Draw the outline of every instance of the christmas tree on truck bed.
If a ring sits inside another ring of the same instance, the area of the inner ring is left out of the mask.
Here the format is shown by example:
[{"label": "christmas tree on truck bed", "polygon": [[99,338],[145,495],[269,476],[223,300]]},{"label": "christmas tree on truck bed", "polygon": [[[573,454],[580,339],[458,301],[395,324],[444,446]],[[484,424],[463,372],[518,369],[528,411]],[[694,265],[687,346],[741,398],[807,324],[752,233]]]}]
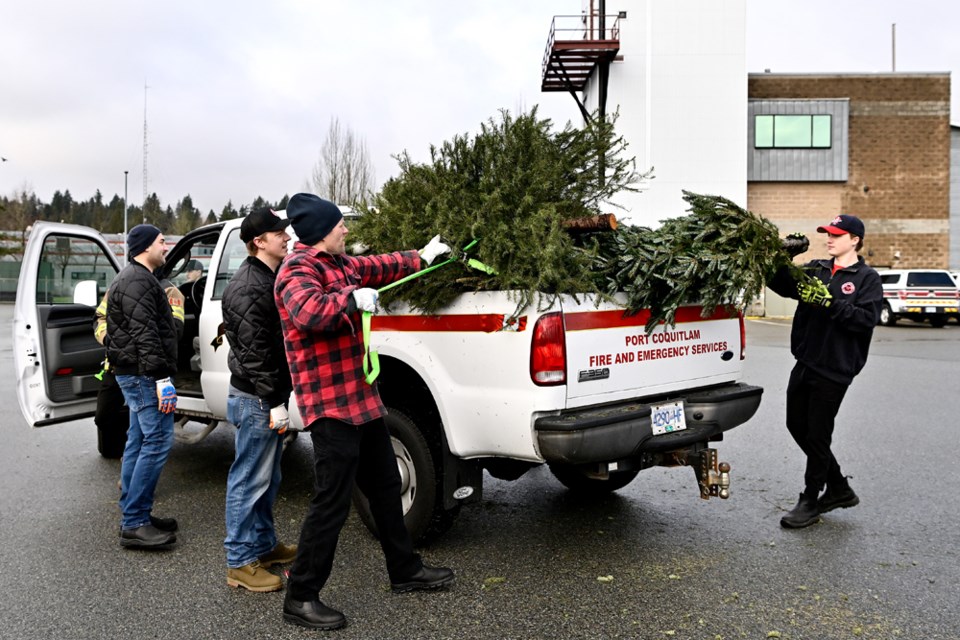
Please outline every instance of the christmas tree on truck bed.
[{"label": "christmas tree on truck bed", "polygon": [[498,120],[489,119],[475,136],[461,135],[431,148],[430,163],[414,163],[406,152],[397,156],[401,174],[390,179],[351,230],[351,241],[360,241],[376,253],[420,246],[438,232],[451,247],[463,247],[478,239],[468,255],[493,268],[493,275],[474,269],[460,260],[385,293],[383,301],[402,300],[425,313],[438,310],[464,291],[501,290],[514,292],[519,308],[556,294],[605,297],[624,291],[628,313],[650,309],[649,330],[661,321],[671,323],[680,304],[702,304],[709,313],[718,305],[741,305],[762,291],[764,281],[781,265],[792,264],[773,224],[720,197],[683,193],[690,206],[690,215],[664,221],[659,229],[622,225],[591,232],[610,220],[601,210],[618,191],[636,191],[640,182],[652,174],[636,172],[634,160],[626,156],[627,143],[614,131],[615,118],[594,120],[579,130],[568,124],[557,132],[549,119],[538,119],[536,110],[516,117],[502,111]]}]

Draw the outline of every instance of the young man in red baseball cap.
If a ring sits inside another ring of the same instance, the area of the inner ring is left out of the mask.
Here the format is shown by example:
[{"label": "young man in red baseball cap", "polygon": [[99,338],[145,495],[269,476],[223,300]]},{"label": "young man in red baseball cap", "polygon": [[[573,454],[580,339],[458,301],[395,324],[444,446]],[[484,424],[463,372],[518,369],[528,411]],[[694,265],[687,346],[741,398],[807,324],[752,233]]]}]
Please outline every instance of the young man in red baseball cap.
[{"label": "young man in red baseball cap", "polygon": [[788,430],[806,456],[805,487],[796,506],[780,520],[784,528],[802,528],[818,522],[820,514],[839,508],[854,507],[859,501],[830,449],[836,415],[849,385],[865,364],[873,331],[878,322],[883,294],[879,276],[858,253],[862,247],[865,230],[862,220],[852,215],[838,215],[829,224],[818,227],[817,232],[826,234],[826,249],[831,258],[809,261],[803,268],[813,279],[798,283],[786,268],[781,269],[767,285],[779,295],[799,300],[791,330],[791,351],[797,361],[791,373],[787,389],[786,420]]}]

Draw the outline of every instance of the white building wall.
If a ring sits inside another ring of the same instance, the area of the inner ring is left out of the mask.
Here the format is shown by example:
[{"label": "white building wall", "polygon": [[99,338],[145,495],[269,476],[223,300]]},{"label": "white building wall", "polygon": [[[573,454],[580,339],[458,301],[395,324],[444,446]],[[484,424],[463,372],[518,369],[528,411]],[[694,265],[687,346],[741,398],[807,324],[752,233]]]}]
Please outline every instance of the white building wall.
[{"label": "white building wall", "polygon": [[[611,17],[625,10],[626,18],[619,19],[621,60],[611,63],[606,113],[620,112],[617,128],[629,144],[628,153],[636,157],[638,171],[653,168],[655,176],[640,194],[621,194],[615,201],[627,209],[617,214],[625,222],[656,227],[661,220],[686,214],[686,204],[682,199],[682,189],[726,196],[739,205],[746,206],[747,180],[747,77],[745,55],[745,0],[607,0],[605,13]],[[597,74],[593,75],[583,98],[589,112],[597,108]]]}]

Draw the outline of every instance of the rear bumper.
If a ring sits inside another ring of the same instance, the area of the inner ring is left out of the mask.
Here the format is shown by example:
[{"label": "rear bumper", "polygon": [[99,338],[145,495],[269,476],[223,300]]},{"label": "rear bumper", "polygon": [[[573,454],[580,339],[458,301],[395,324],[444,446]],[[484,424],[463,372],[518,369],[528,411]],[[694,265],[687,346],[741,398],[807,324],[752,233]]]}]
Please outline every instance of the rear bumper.
[{"label": "rear bumper", "polygon": [[947,305],[941,304],[932,305],[921,301],[896,301],[886,300],[892,313],[900,317],[908,318],[915,317],[926,317],[938,315],[957,315],[960,310],[960,305],[956,304],[951,304]]},{"label": "rear bumper", "polygon": [[[739,383],[692,391],[685,395],[651,399],[641,402],[632,402],[583,408],[538,418],[533,425],[541,456],[548,462],[571,464],[583,464],[624,460],[644,454],[680,449],[710,440],[750,419],[758,408],[764,390],[760,387]],[[683,399],[687,430],[654,436],[651,427],[651,404]]]}]

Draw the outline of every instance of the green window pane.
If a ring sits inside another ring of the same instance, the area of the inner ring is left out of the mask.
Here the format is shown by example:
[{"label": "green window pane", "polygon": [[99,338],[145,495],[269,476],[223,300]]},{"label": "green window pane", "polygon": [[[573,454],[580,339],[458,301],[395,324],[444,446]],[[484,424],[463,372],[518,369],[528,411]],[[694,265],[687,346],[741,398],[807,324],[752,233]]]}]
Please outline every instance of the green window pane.
[{"label": "green window pane", "polygon": [[774,116],[770,115],[755,115],[755,148],[768,148],[773,147]]},{"label": "green window pane", "polygon": [[811,115],[777,115],[774,130],[774,146],[784,148],[809,148],[811,144]]},{"label": "green window pane", "polygon": [[813,115],[812,130],[813,134],[812,141],[812,146],[816,148],[831,148],[831,115]]}]

